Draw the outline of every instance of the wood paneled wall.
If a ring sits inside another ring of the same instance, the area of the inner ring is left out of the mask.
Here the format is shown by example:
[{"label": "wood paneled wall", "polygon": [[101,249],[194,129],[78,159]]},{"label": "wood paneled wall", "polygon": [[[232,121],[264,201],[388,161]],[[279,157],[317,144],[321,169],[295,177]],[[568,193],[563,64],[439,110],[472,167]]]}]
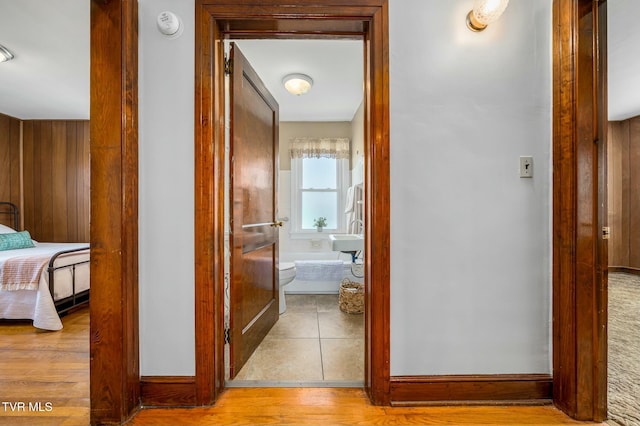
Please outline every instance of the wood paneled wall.
[{"label": "wood paneled wall", "polygon": [[609,266],[614,267],[630,268],[640,270],[640,116],[623,121],[609,122],[608,147],[608,216],[610,231],[609,254]]},{"label": "wood paneled wall", "polygon": [[[20,205],[20,120],[0,113],[0,201],[12,202],[18,206]],[[0,223],[11,226],[13,226],[11,218],[0,214]]]},{"label": "wood paneled wall", "polygon": [[56,120],[33,120],[23,122],[23,160],[24,204],[23,208],[24,228],[29,230],[35,240],[54,242],[89,242],[90,196],[89,120],[76,121]]}]

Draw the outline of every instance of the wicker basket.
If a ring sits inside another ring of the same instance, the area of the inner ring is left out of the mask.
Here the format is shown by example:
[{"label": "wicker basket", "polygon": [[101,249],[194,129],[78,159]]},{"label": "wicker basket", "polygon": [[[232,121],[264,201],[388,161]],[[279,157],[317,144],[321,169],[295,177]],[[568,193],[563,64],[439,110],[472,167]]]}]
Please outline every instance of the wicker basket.
[{"label": "wicker basket", "polygon": [[341,281],[339,292],[339,306],[342,311],[351,314],[360,314],[364,312],[364,285],[361,283],[350,281],[347,277]]}]

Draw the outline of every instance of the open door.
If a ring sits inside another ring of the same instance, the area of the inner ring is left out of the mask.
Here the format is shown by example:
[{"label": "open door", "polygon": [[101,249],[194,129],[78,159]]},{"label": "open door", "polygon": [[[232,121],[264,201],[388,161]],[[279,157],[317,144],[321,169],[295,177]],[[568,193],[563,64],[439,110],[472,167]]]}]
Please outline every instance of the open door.
[{"label": "open door", "polygon": [[235,44],[231,43],[228,69],[230,84],[231,187],[230,196],[231,233],[230,240],[232,250],[230,296],[230,322],[231,326],[230,347],[230,378],[234,378],[278,319],[279,312],[278,287],[278,236],[280,223],[276,221],[277,207],[278,134],[279,115],[277,103]]}]

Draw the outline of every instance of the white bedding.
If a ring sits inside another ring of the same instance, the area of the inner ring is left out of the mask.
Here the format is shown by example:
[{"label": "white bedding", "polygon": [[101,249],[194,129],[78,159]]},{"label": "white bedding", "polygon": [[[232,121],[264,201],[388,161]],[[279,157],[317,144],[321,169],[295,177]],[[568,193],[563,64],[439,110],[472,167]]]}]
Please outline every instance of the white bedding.
[{"label": "white bedding", "polygon": [[[55,308],[54,301],[49,290],[49,280],[46,266],[41,275],[37,290],[0,291],[0,318],[9,319],[32,319],[34,327],[50,330],[62,330],[62,324]],[[42,254],[46,253],[52,255],[60,251],[78,248],[87,247],[88,243],[35,243],[36,247],[16,250],[0,251],[0,263],[9,257],[22,256],[29,254]],[[56,271],[55,278],[55,301],[72,295],[71,267]],[[87,263],[76,267],[76,293],[89,288],[89,264]],[[55,266],[67,265],[79,261],[89,259],[89,250],[61,256],[55,261]]]}]

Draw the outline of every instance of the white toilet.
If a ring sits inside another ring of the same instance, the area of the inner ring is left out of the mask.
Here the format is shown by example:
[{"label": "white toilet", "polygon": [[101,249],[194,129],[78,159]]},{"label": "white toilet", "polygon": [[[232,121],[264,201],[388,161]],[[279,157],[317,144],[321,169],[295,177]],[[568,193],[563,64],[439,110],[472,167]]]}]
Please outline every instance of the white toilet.
[{"label": "white toilet", "polygon": [[286,305],[285,298],[284,287],[295,279],[296,275],[296,270],[294,262],[280,262],[279,265],[279,313],[282,314],[286,311]]}]

